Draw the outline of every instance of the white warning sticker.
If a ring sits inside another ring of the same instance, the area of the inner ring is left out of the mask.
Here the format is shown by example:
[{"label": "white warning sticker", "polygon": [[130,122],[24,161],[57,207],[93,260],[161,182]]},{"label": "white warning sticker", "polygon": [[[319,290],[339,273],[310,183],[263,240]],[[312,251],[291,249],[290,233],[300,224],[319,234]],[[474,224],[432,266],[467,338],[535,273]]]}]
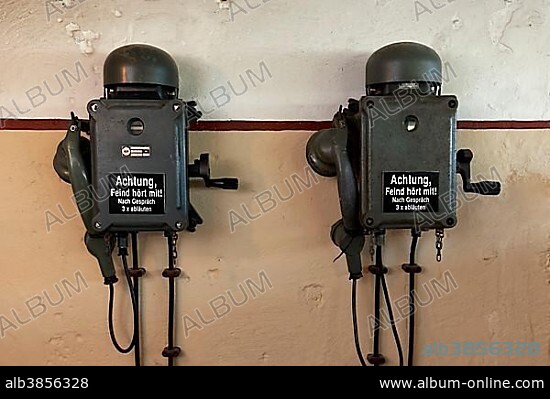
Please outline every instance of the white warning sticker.
[{"label": "white warning sticker", "polygon": [[383,213],[422,212],[437,212],[439,208],[439,172],[383,172]]},{"label": "white warning sticker", "polygon": [[110,189],[109,202],[109,213],[114,214],[165,214],[165,174],[126,174],[114,173],[109,176]]}]

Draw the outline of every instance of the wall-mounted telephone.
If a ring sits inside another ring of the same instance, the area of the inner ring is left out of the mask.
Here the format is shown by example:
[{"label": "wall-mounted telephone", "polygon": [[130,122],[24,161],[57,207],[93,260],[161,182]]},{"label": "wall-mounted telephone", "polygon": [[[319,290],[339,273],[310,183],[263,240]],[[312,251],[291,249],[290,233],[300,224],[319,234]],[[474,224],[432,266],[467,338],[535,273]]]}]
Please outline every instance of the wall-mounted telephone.
[{"label": "wall-mounted telephone", "polygon": [[[137,44],[117,48],[107,58],[104,65],[104,97],[88,102],[89,120],[80,120],[73,114],[67,134],[58,146],[53,165],[60,178],[71,184],[77,205],[86,229],[85,243],[90,253],[97,258],[104,280],[110,291],[109,310],[109,331],[115,347],[124,354],[135,349],[135,364],[140,365],[139,324],[139,279],[146,271],[139,266],[137,233],[144,231],[164,232],[168,242],[168,266],[161,274],[169,280],[169,312],[168,343],[162,352],[171,366],[181,351],[174,343],[175,279],[182,273],[176,266],[178,232],[185,230],[192,231],[203,221],[189,199],[189,178],[202,178],[207,186],[234,190],[238,188],[238,180],[234,178],[210,179],[209,154],[202,154],[198,160],[188,165],[188,125],[201,116],[194,102],[185,102],[178,97],[179,77],[177,64],[169,54],[153,46]],[[114,285],[117,281],[112,254],[117,247],[130,290],[134,315],[134,333],[130,345],[124,349],[116,340],[113,328]],[[132,254],[132,269],[128,265],[129,247]]]}]

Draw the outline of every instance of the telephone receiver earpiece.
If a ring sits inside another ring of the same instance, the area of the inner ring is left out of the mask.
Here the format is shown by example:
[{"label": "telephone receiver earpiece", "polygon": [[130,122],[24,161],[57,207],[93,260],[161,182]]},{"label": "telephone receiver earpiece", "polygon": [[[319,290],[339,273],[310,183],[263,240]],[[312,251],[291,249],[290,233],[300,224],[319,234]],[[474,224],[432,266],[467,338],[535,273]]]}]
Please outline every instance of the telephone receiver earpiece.
[{"label": "telephone receiver earpiece", "polygon": [[114,246],[111,239],[108,235],[97,232],[94,228],[92,220],[92,214],[94,201],[90,188],[90,141],[81,135],[82,129],[82,122],[72,112],[70,124],[65,137],[59,144],[53,160],[53,167],[60,178],[71,185],[74,197],[81,217],[86,229],[85,243],[88,250],[98,261],[104,280],[104,284],[113,284],[118,280],[116,274],[112,257]]},{"label": "telephone receiver earpiece", "polygon": [[[53,161],[53,167],[58,176],[66,183],[71,184],[68,162],[68,157],[65,148],[66,144],[65,140],[60,141],[57,147],[55,155]],[[91,171],[91,163],[90,142],[88,138],[81,136],[80,139],[80,151],[82,155],[87,171]]]},{"label": "telephone receiver earpiece", "polygon": [[334,123],[335,127],[331,129],[321,130],[310,137],[306,149],[306,159],[314,171],[320,175],[327,177],[337,177],[337,181],[342,219],[332,226],[331,237],[334,244],[339,247],[346,257],[350,279],[357,279],[362,277],[362,268],[360,255],[364,245],[364,236],[359,217],[359,202],[355,175],[348,151],[348,130],[341,112],[335,115]]}]

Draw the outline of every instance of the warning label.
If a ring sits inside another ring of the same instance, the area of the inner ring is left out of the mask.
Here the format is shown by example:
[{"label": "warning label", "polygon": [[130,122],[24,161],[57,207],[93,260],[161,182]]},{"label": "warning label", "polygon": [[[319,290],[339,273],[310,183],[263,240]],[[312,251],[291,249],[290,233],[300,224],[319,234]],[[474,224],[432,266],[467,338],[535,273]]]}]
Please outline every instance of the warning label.
[{"label": "warning label", "polygon": [[439,207],[438,195],[439,189],[439,172],[383,172],[383,213],[390,213],[419,212],[437,212]]},{"label": "warning label", "polygon": [[109,175],[109,213],[114,214],[164,214],[165,210],[165,174],[126,174],[114,173]]}]

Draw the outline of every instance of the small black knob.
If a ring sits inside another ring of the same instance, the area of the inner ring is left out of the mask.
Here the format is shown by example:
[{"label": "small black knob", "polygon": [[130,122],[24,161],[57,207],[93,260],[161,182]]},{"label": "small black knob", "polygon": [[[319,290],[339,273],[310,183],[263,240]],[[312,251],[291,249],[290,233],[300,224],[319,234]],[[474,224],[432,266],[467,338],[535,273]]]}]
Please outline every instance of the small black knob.
[{"label": "small black knob", "polygon": [[501,183],[497,181],[483,181],[479,182],[470,184],[471,192],[483,195],[491,196],[495,196],[500,194],[501,190]]},{"label": "small black knob", "polygon": [[236,178],[218,178],[216,179],[211,179],[207,180],[206,185],[208,187],[212,187],[229,190],[237,190],[239,185],[239,180]]},{"label": "small black knob", "polygon": [[473,160],[474,155],[472,151],[468,149],[462,149],[457,152],[457,161],[460,163],[469,163]]}]

